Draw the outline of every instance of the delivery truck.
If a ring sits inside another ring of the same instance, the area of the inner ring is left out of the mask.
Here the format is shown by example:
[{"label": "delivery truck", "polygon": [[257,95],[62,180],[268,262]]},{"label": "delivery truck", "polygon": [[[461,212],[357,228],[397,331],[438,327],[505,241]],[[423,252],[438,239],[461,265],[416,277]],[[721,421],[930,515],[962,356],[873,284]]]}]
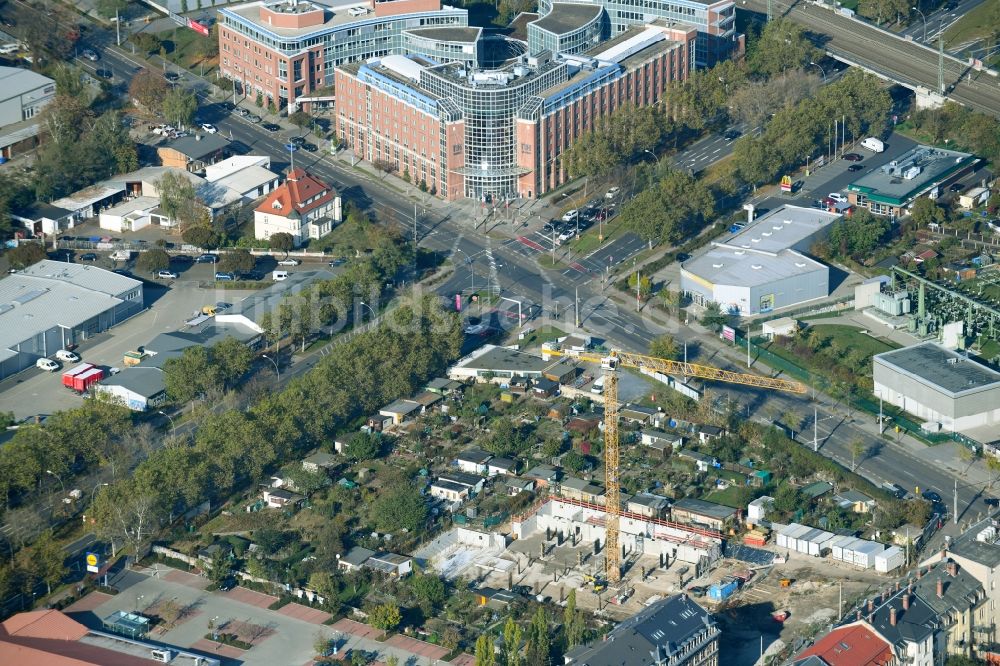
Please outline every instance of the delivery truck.
[{"label": "delivery truck", "polygon": [[83,363],[65,372],[62,378],[63,385],[79,393],[83,393],[87,391],[91,385],[99,381],[104,378],[104,373],[103,369],[87,363]]}]

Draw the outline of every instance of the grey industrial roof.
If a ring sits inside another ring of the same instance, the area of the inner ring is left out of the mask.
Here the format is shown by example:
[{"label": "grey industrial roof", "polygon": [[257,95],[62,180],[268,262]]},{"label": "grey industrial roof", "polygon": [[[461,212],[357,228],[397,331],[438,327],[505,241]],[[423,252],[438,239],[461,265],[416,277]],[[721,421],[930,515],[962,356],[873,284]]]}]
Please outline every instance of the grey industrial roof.
[{"label": "grey industrial roof", "polygon": [[874,362],[895,370],[954,397],[968,391],[996,385],[1000,386],[1000,373],[963,355],[940,346],[933,342],[925,342],[912,346],[881,353],[873,357]]},{"label": "grey industrial roof", "polygon": [[477,448],[470,448],[459,453],[456,457],[456,460],[472,462],[478,464],[484,464],[494,456],[490,453]]},{"label": "grey industrial roof", "polygon": [[198,134],[191,136],[184,136],[166,143],[164,147],[169,148],[181,153],[193,160],[198,160],[225,148],[230,144],[229,140],[218,134]]},{"label": "grey industrial roof", "polygon": [[635,495],[628,499],[628,502],[656,509],[657,508],[665,508],[670,505],[670,501],[666,498],[655,494],[642,492]]},{"label": "grey industrial roof", "polygon": [[273,312],[287,296],[298,294],[307,289],[318,280],[331,279],[334,275],[326,270],[290,271],[286,280],[276,282],[265,289],[258,290],[238,303],[230,310],[225,313],[226,316],[241,315],[253,322],[259,322],[264,314]]},{"label": "grey industrial roof", "polygon": [[388,405],[380,409],[380,413],[384,412],[388,412],[392,414],[399,414],[406,415],[420,409],[421,405],[414,401],[406,399],[401,399],[395,401]]},{"label": "grey industrial roof", "polygon": [[816,209],[785,205],[762,217],[727,239],[714,241],[708,251],[683,263],[682,270],[714,284],[730,284],[750,287],[827,268],[822,264],[794,249],[798,244],[839,219],[840,215]]},{"label": "grey industrial roof", "polygon": [[75,264],[50,260],[44,260],[22,270],[18,275],[36,277],[73,285],[80,288],[115,296],[128,292],[141,285],[141,281],[88,264]]},{"label": "grey industrial roof", "polygon": [[591,666],[641,666],[646,664],[665,663],[698,642],[699,635],[709,631],[715,634],[716,624],[712,616],[685,595],[681,594],[658,601],[616,626],[602,639],[592,644],[575,647],[566,654],[566,663],[570,665]]},{"label": "grey industrial roof", "polygon": [[479,39],[482,32],[482,27],[450,26],[442,27],[428,27],[411,29],[406,31],[417,36],[444,42],[475,42]]},{"label": "grey industrial roof", "polygon": [[438,474],[438,480],[446,480],[467,487],[474,487],[482,483],[483,479],[482,477],[458,471],[448,471]]},{"label": "grey industrial roof", "polygon": [[952,543],[949,552],[968,559],[991,568],[1000,567],[1000,545],[994,542],[979,541],[975,538],[976,534],[991,524],[988,519],[973,526]]},{"label": "grey industrial roof", "polygon": [[[903,205],[922,192],[945,180],[954,172],[976,159],[970,154],[922,145],[918,145],[876,170],[871,171],[849,185],[847,190],[863,194],[874,201],[896,205]],[[913,177],[908,179],[903,176],[911,168],[918,168],[919,172]]]},{"label": "grey industrial roof", "polygon": [[7,100],[37,89],[48,84],[54,85],[55,81],[29,69],[15,67],[0,67],[0,100]]},{"label": "grey industrial roof", "polygon": [[732,508],[718,504],[694,498],[682,498],[673,505],[674,510],[678,509],[692,513],[712,517],[723,520],[727,519],[735,514],[736,510]]},{"label": "grey industrial roof", "polygon": [[166,389],[165,382],[162,370],[157,367],[139,365],[125,368],[119,373],[103,380],[101,384],[105,386],[118,386],[149,399],[163,393]]},{"label": "grey industrial roof", "polygon": [[484,347],[481,353],[474,355],[459,363],[458,367],[487,371],[516,372],[525,372],[540,373],[552,364],[551,361],[545,361],[539,356],[503,347],[489,345]]},{"label": "grey industrial roof", "polygon": [[277,174],[259,165],[252,165],[216,179],[213,183],[233,190],[241,194],[252,191],[279,178]]},{"label": "grey industrial roof", "polygon": [[247,343],[260,335],[260,333],[244,325],[235,323],[218,324],[208,321],[200,325],[186,330],[162,333],[153,338],[144,348],[148,351],[157,355],[173,352],[181,352],[185,349],[192,346],[201,346],[210,347],[230,337],[234,337],[241,342]]},{"label": "grey industrial roof", "polygon": [[543,30],[557,35],[576,30],[591,22],[603,12],[603,7],[597,4],[583,3],[572,3],[558,2],[552,4],[551,12],[534,22],[533,25]]}]

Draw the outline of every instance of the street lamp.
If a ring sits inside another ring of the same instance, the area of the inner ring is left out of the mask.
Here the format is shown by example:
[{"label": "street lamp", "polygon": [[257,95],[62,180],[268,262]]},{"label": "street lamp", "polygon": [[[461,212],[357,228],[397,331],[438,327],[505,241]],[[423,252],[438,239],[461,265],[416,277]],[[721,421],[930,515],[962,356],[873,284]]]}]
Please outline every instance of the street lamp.
[{"label": "street lamp", "polygon": [[280,379],[280,372],[279,367],[277,361],[273,358],[263,353],[262,357],[268,360],[273,363],[276,371],[276,376]]},{"label": "street lamp", "polygon": [[45,470],[46,474],[47,474],[51,475],[58,479],[62,487],[63,493],[65,493],[65,485],[60,476],[52,471],[52,470],[47,469]]},{"label": "street lamp", "polygon": [[923,42],[926,42],[927,38],[927,23],[925,14],[916,6],[910,8],[915,11],[921,15],[923,22]]},{"label": "street lamp", "polygon": [[93,487],[92,494],[91,502],[92,504],[96,496],[97,489],[102,486],[109,486],[109,483],[105,482],[100,482],[96,484],[95,483],[94,489]]},{"label": "street lamp", "polygon": [[643,153],[647,153],[654,157],[655,161],[656,159],[657,167],[659,164],[659,156],[658,156],[650,150],[648,149],[644,149]]},{"label": "street lamp", "polygon": [[371,306],[366,303],[362,301],[359,301],[359,304],[367,308],[372,314],[373,320],[377,318],[377,314],[376,313]]},{"label": "street lamp", "polygon": [[137,595],[136,599],[135,608],[135,612],[138,613],[138,609],[139,603],[144,597],[144,595]]},{"label": "street lamp", "polygon": [[470,269],[470,287],[473,292],[474,290],[474,265],[472,259],[465,251],[460,248],[455,247],[455,252],[461,252],[466,258],[466,263]]},{"label": "street lamp", "polygon": [[162,410],[158,410],[158,414],[163,416],[167,418],[171,425],[172,432],[172,436],[176,436],[176,428],[175,423],[173,418]]},{"label": "street lamp", "polygon": [[822,66],[815,62],[810,62],[809,65],[811,66],[815,66],[820,69],[822,76],[823,82],[826,83],[826,75],[825,70]]}]

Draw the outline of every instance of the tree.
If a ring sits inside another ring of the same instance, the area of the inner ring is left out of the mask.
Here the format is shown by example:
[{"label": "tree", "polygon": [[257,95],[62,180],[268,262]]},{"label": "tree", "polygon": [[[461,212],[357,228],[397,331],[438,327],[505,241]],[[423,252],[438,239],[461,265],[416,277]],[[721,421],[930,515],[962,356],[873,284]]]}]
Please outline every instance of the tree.
[{"label": "tree", "polygon": [[923,227],[933,224],[940,224],[944,222],[946,218],[945,210],[929,197],[919,197],[913,203],[911,210],[911,215],[913,220],[918,226]]},{"label": "tree", "polygon": [[371,504],[371,510],[373,521],[377,529],[384,532],[395,532],[405,529],[411,532],[418,530],[424,525],[427,517],[427,506],[422,495],[410,484],[404,482],[397,484],[381,493]]},{"label": "tree", "polygon": [[162,44],[160,39],[154,34],[146,32],[139,32],[132,35],[131,39],[139,51],[146,55],[160,52]]},{"label": "tree", "polygon": [[361,461],[370,460],[376,458],[380,455],[382,446],[381,437],[379,434],[370,432],[359,432],[353,436],[344,449],[344,454],[348,457],[355,461]]},{"label": "tree", "polygon": [[643,190],[623,208],[620,219],[625,226],[648,240],[676,243],[686,236],[700,232],[714,213],[715,202],[714,197],[705,184],[686,173],[665,166],[658,170],[659,179],[651,186]]},{"label": "tree", "polygon": [[803,27],[785,18],[777,18],[767,24],[749,49],[748,61],[753,71],[768,77],[802,67],[819,58],[820,54],[808,38]]},{"label": "tree", "polygon": [[564,610],[564,628],[567,647],[571,648],[583,644],[586,630],[586,624],[582,612],[576,608],[576,590],[571,588],[567,600],[567,604]]},{"label": "tree", "polygon": [[[520,626],[512,617],[508,617],[503,628],[504,647],[503,654],[503,662],[502,666],[521,666],[521,653],[522,631]],[[573,590],[570,594],[574,594]]]},{"label": "tree", "polygon": [[256,264],[256,258],[247,250],[242,248],[238,248],[226,252],[222,254],[219,262],[219,270],[236,274],[237,276],[248,273],[253,270]]},{"label": "tree", "polygon": [[713,331],[719,331],[723,325],[728,325],[730,320],[730,316],[723,312],[719,303],[712,301],[707,304],[701,318],[701,323]]},{"label": "tree", "polygon": [[140,253],[136,261],[136,268],[149,273],[153,273],[161,270],[165,270],[169,267],[170,261],[169,253],[161,249],[150,249]]},{"label": "tree", "polygon": [[882,243],[891,228],[889,221],[873,214],[867,210],[861,209],[855,211],[851,217],[842,219],[833,224],[830,229],[828,241],[831,250],[836,256],[845,257],[851,257],[857,260],[868,259]]},{"label": "tree", "polygon": [[507,457],[521,452],[527,444],[526,440],[519,426],[514,424],[510,418],[496,418],[489,423],[490,433],[483,443],[484,448],[495,455]]},{"label": "tree", "polygon": [[147,69],[142,69],[132,78],[129,87],[129,97],[138,105],[152,112],[159,112],[162,108],[169,88],[167,82],[159,71]]},{"label": "tree", "polygon": [[802,502],[802,495],[798,488],[787,483],[777,488],[773,505],[775,510],[784,513],[791,513],[801,508]]},{"label": "tree", "polygon": [[852,460],[851,472],[856,471],[859,459],[863,460],[868,450],[868,446],[863,440],[854,440],[850,445]]},{"label": "tree", "polygon": [[209,569],[209,576],[211,581],[217,584],[221,583],[232,575],[232,561],[228,551],[224,548],[220,546],[213,555]]},{"label": "tree", "polygon": [[197,99],[193,93],[184,88],[174,87],[169,90],[163,99],[162,112],[167,120],[182,127],[191,125],[198,106]]},{"label": "tree", "polygon": [[294,238],[291,234],[284,232],[279,232],[271,235],[269,239],[270,247],[275,250],[286,252],[286,253],[294,247]]},{"label": "tree", "polygon": [[156,183],[156,188],[160,198],[160,205],[164,213],[170,218],[180,224],[183,238],[183,234],[191,227],[202,221],[205,209],[198,199],[192,183],[186,176],[173,172],[166,172]]},{"label": "tree", "polygon": [[432,607],[437,607],[444,603],[447,593],[444,581],[436,575],[424,573],[412,576],[409,582],[409,584],[415,596],[422,602]]},{"label": "tree", "polygon": [[391,603],[375,605],[369,612],[368,617],[370,625],[385,632],[398,626],[402,619],[402,615],[398,606]]},{"label": "tree", "polygon": [[61,582],[68,572],[68,568],[65,565],[65,553],[58,543],[54,540],[50,532],[46,531],[35,543],[32,549],[35,563],[35,570],[41,580],[47,587],[47,594],[52,594],[52,586]]},{"label": "tree", "polygon": [[526,640],[526,664],[545,666],[551,663],[551,643],[547,619],[544,608],[539,606],[529,625]]},{"label": "tree", "polygon": [[312,117],[306,112],[300,110],[293,113],[288,116],[288,121],[295,125],[301,129],[311,125],[313,121]]},{"label": "tree", "polygon": [[217,370],[220,381],[225,385],[231,387],[247,374],[253,362],[254,352],[245,344],[233,337],[228,337],[212,347],[210,355],[211,362]]},{"label": "tree", "polygon": [[653,339],[649,348],[649,355],[659,358],[670,360],[675,360],[678,356],[679,351],[677,343],[671,335],[667,334],[663,334]]},{"label": "tree", "polygon": [[126,0],[98,0],[95,7],[100,15],[105,18],[110,18],[114,17],[126,7],[129,2]]},{"label": "tree", "polygon": [[493,639],[486,633],[482,633],[477,639],[475,646],[475,666],[496,666],[495,652]]},{"label": "tree", "polygon": [[18,246],[7,251],[6,255],[9,263],[13,268],[22,269],[47,258],[47,254],[44,248],[41,244],[32,242],[19,243]]},{"label": "tree", "polygon": [[168,359],[163,365],[163,376],[168,395],[177,403],[187,403],[199,396],[218,388],[223,384],[220,369],[212,360],[208,349],[201,346],[192,346],[185,349],[179,357]]},{"label": "tree", "polygon": [[206,250],[214,249],[218,247],[220,241],[218,233],[210,227],[201,225],[194,225],[189,227],[182,232],[182,238],[184,242]]},{"label": "tree", "polygon": [[568,451],[562,458],[562,462],[563,466],[571,471],[578,473],[586,468],[588,463],[586,457],[575,451]]}]

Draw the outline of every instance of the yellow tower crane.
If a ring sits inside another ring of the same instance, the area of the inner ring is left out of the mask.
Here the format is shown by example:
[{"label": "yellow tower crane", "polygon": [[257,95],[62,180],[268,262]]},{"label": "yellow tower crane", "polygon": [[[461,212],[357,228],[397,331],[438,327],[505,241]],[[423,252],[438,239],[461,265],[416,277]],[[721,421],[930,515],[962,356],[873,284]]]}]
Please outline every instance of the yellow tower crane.
[{"label": "yellow tower crane", "polygon": [[621,549],[619,543],[619,521],[621,513],[620,488],[620,459],[618,425],[617,377],[615,371],[619,366],[649,370],[665,374],[679,375],[760,388],[804,394],[808,388],[799,382],[725,370],[715,367],[670,360],[644,355],[614,350],[605,356],[592,353],[569,353],[551,345],[543,345],[542,357],[572,356],[584,361],[599,363],[605,372],[604,388],[605,418],[604,443],[606,538],[605,553],[605,567],[607,580],[612,583],[621,580]]}]

